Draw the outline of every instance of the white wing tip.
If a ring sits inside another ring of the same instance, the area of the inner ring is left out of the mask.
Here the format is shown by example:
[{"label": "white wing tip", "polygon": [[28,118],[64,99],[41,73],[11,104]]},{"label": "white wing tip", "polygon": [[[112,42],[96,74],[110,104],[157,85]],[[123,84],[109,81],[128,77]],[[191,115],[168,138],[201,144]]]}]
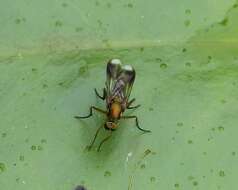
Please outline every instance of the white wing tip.
[{"label": "white wing tip", "polygon": [[113,59],[110,61],[113,65],[114,64],[119,65],[117,64],[122,64],[120,59]]},{"label": "white wing tip", "polygon": [[126,65],[122,67],[124,68],[123,69],[127,70],[128,71],[133,71],[134,70],[132,66],[130,65]]}]

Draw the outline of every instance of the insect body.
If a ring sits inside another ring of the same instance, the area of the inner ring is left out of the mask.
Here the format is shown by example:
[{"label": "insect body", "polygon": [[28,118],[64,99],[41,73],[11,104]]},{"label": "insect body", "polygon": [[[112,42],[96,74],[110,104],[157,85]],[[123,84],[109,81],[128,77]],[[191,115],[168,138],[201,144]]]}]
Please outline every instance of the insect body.
[{"label": "insect body", "polygon": [[127,109],[134,109],[139,107],[141,105],[131,106],[131,104],[135,101],[135,97],[129,101],[131,90],[135,79],[136,73],[133,67],[129,65],[122,66],[120,59],[113,59],[108,62],[107,66],[106,75],[106,86],[103,90],[103,94],[101,97],[95,88],[96,95],[101,99],[106,100],[107,112],[101,109],[94,106],[90,106],[90,113],[86,116],[75,116],[75,118],[80,119],[88,118],[92,116],[94,110],[106,115],[107,116],[107,120],[103,126],[99,127],[96,133],[92,142],[88,148],[91,149],[101,128],[103,127],[108,130],[109,130],[109,134],[106,138],[102,140],[98,148],[98,152],[99,151],[103,143],[111,137],[112,131],[116,130],[118,126],[117,124],[120,119],[135,119],[136,125],[138,129],[144,132],[149,132],[151,131],[140,128],[137,116],[123,116],[123,112]]}]

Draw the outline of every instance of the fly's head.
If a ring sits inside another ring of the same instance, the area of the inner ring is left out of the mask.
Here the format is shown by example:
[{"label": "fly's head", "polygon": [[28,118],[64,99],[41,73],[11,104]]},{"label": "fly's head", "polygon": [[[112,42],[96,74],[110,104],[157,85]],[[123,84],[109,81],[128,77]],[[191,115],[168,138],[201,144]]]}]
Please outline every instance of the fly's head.
[{"label": "fly's head", "polygon": [[109,130],[113,130],[112,131],[117,129],[118,126],[117,125],[115,122],[108,121],[104,123],[106,124],[104,125],[105,129]]}]

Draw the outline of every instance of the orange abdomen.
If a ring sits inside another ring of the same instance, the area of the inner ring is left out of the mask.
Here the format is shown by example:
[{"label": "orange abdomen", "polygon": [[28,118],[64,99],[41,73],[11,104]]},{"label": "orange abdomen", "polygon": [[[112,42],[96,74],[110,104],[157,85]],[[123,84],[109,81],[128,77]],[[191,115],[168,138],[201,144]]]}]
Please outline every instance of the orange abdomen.
[{"label": "orange abdomen", "polygon": [[110,116],[115,119],[119,119],[121,115],[121,110],[122,112],[121,105],[118,103],[114,102],[114,104],[113,102],[110,108]]}]

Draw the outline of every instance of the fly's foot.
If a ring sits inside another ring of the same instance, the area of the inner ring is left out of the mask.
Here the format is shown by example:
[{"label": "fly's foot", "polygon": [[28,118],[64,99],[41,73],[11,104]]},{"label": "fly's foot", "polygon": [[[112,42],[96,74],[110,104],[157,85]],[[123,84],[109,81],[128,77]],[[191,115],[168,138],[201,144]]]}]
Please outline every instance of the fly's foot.
[{"label": "fly's foot", "polygon": [[92,146],[88,145],[87,145],[84,150],[89,152],[90,150],[91,152]]}]

